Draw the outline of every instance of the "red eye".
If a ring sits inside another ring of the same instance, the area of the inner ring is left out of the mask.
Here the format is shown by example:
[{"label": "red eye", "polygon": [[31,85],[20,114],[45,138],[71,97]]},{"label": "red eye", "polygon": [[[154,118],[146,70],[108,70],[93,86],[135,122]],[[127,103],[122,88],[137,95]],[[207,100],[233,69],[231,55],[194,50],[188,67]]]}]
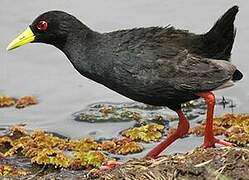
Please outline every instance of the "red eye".
[{"label": "red eye", "polygon": [[48,23],[45,21],[40,21],[37,25],[37,29],[43,31],[47,30],[48,26]]}]

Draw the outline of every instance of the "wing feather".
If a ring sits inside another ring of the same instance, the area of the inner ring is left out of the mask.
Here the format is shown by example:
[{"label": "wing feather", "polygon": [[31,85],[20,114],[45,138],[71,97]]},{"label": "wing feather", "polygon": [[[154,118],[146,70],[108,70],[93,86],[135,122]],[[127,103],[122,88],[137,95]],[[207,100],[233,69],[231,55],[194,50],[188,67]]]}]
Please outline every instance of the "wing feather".
[{"label": "wing feather", "polygon": [[226,82],[230,80],[236,70],[236,67],[228,62],[227,61],[204,58],[192,55],[187,50],[183,50],[178,55],[171,59],[160,59],[159,61],[161,65],[159,70],[159,74],[160,78],[164,79],[174,86],[174,89],[181,90],[185,90],[195,92],[197,92],[213,90],[224,84]]}]

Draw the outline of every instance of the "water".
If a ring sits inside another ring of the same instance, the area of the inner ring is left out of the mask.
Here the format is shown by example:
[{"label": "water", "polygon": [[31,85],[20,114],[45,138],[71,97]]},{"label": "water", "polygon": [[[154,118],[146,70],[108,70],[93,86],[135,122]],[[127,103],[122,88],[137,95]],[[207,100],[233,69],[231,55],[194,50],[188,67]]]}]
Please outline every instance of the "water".
[{"label": "water", "polygon": [[[117,135],[119,131],[132,126],[133,122],[96,124],[78,122],[72,120],[72,114],[82,109],[90,104],[98,102],[129,102],[130,100],[110,90],[103,86],[81,76],[72,66],[64,55],[58,50],[51,46],[42,44],[30,44],[22,47],[10,52],[6,52],[5,48],[11,40],[24,30],[32,21],[35,17],[45,11],[57,9],[66,11],[73,14],[84,22],[93,29],[102,32],[106,32],[120,29],[145,26],[164,26],[170,24],[182,29],[188,29],[193,32],[198,33],[206,32],[223,13],[236,3],[232,0],[208,1],[190,0],[186,1],[174,0],[167,1],[159,0],[150,1],[140,0],[135,1],[131,0],[122,1],[112,0],[105,1],[93,0],[77,0],[73,1],[61,0],[56,0],[50,1],[46,0],[40,1],[1,0],[0,13],[0,94],[4,94],[16,97],[27,95],[34,95],[38,97],[39,101],[38,105],[19,110],[14,108],[4,108],[0,109],[0,126],[4,126],[16,123],[25,123],[29,129],[41,128],[49,131],[56,132],[69,137],[76,138],[93,134],[97,134],[101,137],[109,138]],[[249,37],[248,34],[249,26],[248,22],[249,8],[247,1],[235,1],[241,7],[235,23],[237,28],[237,33],[232,56],[233,63],[244,73],[244,79],[233,87],[225,90],[221,90],[217,92],[217,96],[225,96],[234,99],[236,106],[235,112],[248,112],[249,88],[248,77],[249,73],[247,69],[249,62],[247,57]],[[200,144],[200,139],[188,138],[179,141],[170,147],[166,152],[182,151],[190,149]],[[219,115],[225,112],[230,112],[230,109],[224,110],[221,108],[217,108],[215,113]],[[186,141],[191,142],[188,148],[185,147]],[[169,113],[174,114],[171,110]]]}]

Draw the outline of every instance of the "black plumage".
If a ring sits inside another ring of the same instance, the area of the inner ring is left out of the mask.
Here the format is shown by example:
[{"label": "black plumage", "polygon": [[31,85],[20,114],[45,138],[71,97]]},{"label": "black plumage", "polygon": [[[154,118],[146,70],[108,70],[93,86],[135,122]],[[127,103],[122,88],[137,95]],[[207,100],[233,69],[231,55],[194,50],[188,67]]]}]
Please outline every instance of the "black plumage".
[{"label": "black plumage", "polygon": [[[231,64],[223,61],[214,61],[213,59],[229,60],[235,36],[235,31],[233,23],[239,7],[234,6],[225,13],[215,24],[210,31],[204,34],[197,35],[184,30],[178,30],[171,26],[165,27],[159,27],[139,28],[117,31],[103,34],[93,31],[74,17],[64,12],[58,11],[53,11],[47,12],[39,16],[30,26],[36,37],[34,42],[42,42],[54,45],[65,53],[68,58],[80,74],[100,83],[121,94],[134,100],[154,105],[167,106],[175,111],[181,104],[190,100],[198,98],[195,93],[204,91],[208,91],[216,89],[230,79],[238,80],[242,78],[242,74]],[[36,27],[37,23],[43,20],[49,23],[47,31],[39,31]]]}]

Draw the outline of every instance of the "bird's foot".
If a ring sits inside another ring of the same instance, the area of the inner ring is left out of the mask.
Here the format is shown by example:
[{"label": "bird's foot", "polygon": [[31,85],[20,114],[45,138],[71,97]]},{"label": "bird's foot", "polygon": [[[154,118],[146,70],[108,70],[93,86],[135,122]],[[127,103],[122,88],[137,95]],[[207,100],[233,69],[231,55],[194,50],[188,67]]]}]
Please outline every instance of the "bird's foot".
[{"label": "bird's foot", "polygon": [[203,146],[205,148],[215,147],[215,144],[219,144],[224,146],[228,146],[231,147],[236,146],[235,144],[222,140],[218,139],[214,137],[207,139],[205,139]]},{"label": "bird's foot", "polygon": [[106,170],[110,170],[118,166],[123,164],[123,162],[114,160],[109,160],[111,161],[108,161],[100,167],[100,170],[105,171]]}]

